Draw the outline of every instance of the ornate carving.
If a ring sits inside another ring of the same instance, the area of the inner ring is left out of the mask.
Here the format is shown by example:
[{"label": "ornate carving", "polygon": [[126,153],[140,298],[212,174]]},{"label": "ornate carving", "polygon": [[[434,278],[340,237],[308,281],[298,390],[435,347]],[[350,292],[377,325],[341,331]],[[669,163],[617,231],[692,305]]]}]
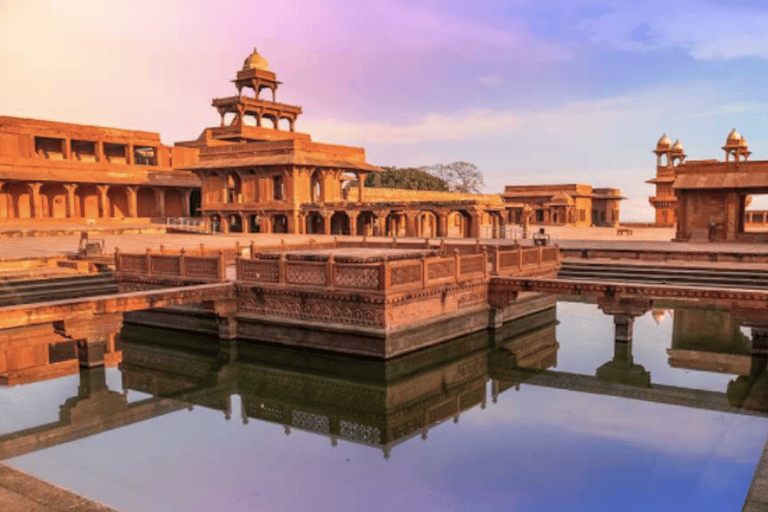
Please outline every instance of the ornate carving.
[{"label": "ornate carving", "polygon": [[210,257],[188,256],[185,258],[186,274],[189,277],[217,279],[219,276],[219,262],[218,257]]},{"label": "ornate carving", "polygon": [[487,298],[488,294],[486,290],[481,291],[467,293],[460,295],[457,299],[457,307],[460,309],[466,309],[488,304]]},{"label": "ornate carving", "polygon": [[482,254],[478,255],[466,255],[461,257],[461,273],[462,275],[470,273],[482,272],[485,259]]},{"label": "ornate carving", "polygon": [[372,426],[363,425],[358,423],[341,420],[340,423],[340,436],[344,438],[350,439],[358,442],[370,444],[381,444],[381,433],[380,429]]},{"label": "ornate carving", "polygon": [[519,264],[519,253],[516,249],[512,251],[506,251],[501,253],[500,258],[500,267],[504,268],[507,267],[517,267]]},{"label": "ornate carving", "polygon": [[247,281],[274,283],[279,282],[279,262],[276,260],[242,260],[241,267],[243,275],[238,276],[238,278]]},{"label": "ornate carving", "polygon": [[120,271],[132,273],[140,273],[144,274],[147,273],[147,259],[145,255],[123,254],[119,254],[120,262]]},{"label": "ornate carving", "polygon": [[538,249],[535,250],[523,251],[523,265],[536,265],[538,262]]},{"label": "ornate carving", "polygon": [[449,277],[453,277],[455,274],[455,263],[453,259],[428,263],[428,280],[437,279]]},{"label": "ornate carving", "polygon": [[414,282],[418,282],[422,280],[421,269],[421,264],[417,263],[417,264],[398,266],[391,269],[391,280],[390,282],[392,286],[400,285]]},{"label": "ornate carving", "polygon": [[334,281],[336,286],[343,287],[378,289],[380,285],[379,274],[379,267],[345,267],[337,266],[335,269]]},{"label": "ornate carving", "polygon": [[291,284],[305,284],[319,286],[326,286],[326,272],[324,266],[321,266],[291,263],[286,264],[286,281]]},{"label": "ornate carving", "polygon": [[292,425],[297,428],[319,433],[326,434],[330,434],[330,424],[329,419],[327,416],[296,410],[292,410]]},{"label": "ornate carving", "polygon": [[181,274],[180,263],[180,256],[152,255],[150,256],[151,272],[154,274],[177,276]]},{"label": "ornate carving", "polygon": [[257,315],[264,316],[329,323],[336,323],[380,328],[385,326],[383,306],[354,304],[340,302],[336,304],[324,301],[308,301],[289,296],[269,296],[265,298],[258,298],[252,293],[241,292],[238,297],[238,311]]}]

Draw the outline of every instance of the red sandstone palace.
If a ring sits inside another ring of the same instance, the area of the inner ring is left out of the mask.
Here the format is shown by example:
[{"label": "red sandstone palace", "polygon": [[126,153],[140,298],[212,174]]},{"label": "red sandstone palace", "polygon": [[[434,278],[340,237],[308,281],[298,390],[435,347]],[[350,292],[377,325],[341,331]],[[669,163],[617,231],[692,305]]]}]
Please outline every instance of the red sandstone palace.
[{"label": "red sandstone palace", "polygon": [[665,134],[658,142],[654,152],[657,156],[657,176],[647,182],[656,185],[656,194],[648,199],[656,209],[656,224],[670,226],[676,225],[676,241],[704,241],[759,242],[768,241],[768,232],[751,231],[746,219],[756,217],[745,210],[754,194],[768,194],[768,161],[749,161],[750,153],[747,141],[735,129],[730,132],[722,149],[725,153],[724,161],[712,160],[687,161],[683,147],[679,140],[673,144]]},{"label": "red sandstone palace", "polygon": [[202,216],[213,229],[224,232],[402,236],[505,237],[507,224],[523,224],[523,216],[539,224],[588,226],[618,224],[620,194],[618,189],[593,189],[588,185],[508,187],[504,194],[490,195],[366,188],[365,177],[379,169],[367,162],[364,148],[318,143],[295,129],[302,107],[275,101],[280,83],[266,60],[254,48],[233,81],[238,94],[212,100],[221,120],[219,126],[206,128],[197,139],[167,146],[153,133],[0,116],[0,223],[14,224],[124,222],[147,222],[152,218]]}]

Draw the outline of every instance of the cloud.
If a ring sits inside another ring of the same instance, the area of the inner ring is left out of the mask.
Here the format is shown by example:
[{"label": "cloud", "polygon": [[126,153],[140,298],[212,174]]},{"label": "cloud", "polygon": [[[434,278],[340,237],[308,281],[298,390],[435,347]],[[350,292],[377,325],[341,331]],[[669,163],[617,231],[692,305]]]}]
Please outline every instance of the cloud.
[{"label": "cloud", "polygon": [[581,27],[588,32],[591,41],[621,51],[644,52],[681,50],[700,61],[728,60],[749,57],[768,58],[768,10],[765,5],[742,6],[690,0],[683,0],[674,3],[656,1],[637,3],[611,1],[614,11],[594,18],[582,20]]},{"label": "cloud", "polygon": [[489,87],[494,88],[500,87],[503,83],[503,78],[497,75],[485,75],[478,78],[478,83],[485,86]]}]

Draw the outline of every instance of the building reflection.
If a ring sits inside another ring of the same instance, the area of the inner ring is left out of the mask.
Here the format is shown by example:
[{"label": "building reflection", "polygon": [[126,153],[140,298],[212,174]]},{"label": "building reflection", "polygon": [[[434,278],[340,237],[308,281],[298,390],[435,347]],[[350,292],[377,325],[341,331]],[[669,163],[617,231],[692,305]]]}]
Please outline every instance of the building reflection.
[{"label": "building reflection", "polygon": [[[445,422],[458,422],[466,411],[486,408],[488,382],[493,403],[503,393],[522,385],[554,388],[734,413],[768,415],[768,329],[757,327],[760,315],[676,308],[669,358],[671,366],[733,373],[734,379],[720,392],[651,383],[651,374],[632,357],[633,319],[653,309],[651,301],[609,300],[599,303],[600,310],[614,317],[613,346],[605,344],[606,361],[591,376],[557,370],[559,344],[556,338],[556,312],[554,308],[508,323],[498,330],[478,333],[395,359],[383,361],[286,347],[222,341],[211,337],[129,325],[121,333],[122,362],[120,367],[123,390],[108,389],[104,368],[80,369],[78,386],[59,408],[59,420],[0,436],[0,459],[15,457],[196,406],[219,411],[226,420],[261,421],[277,425],[288,435],[297,430],[324,436],[331,447],[345,441],[376,448],[388,459],[396,446],[413,438],[429,439],[429,430]],[[132,391],[148,395],[135,401],[127,400]],[[751,339],[742,332],[745,326],[752,329]]]}]

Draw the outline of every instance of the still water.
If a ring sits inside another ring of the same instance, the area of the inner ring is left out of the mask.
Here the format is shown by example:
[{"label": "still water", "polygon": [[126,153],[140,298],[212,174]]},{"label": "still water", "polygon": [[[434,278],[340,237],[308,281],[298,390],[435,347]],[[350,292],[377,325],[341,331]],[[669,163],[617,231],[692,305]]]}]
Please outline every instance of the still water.
[{"label": "still water", "polygon": [[615,343],[614,317],[606,315],[593,304],[560,302],[556,310],[540,313],[507,329],[508,338],[492,340],[485,332],[386,363],[271,347],[221,346],[218,340],[128,326],[122,336],[123,362],[121,367],[0,389],[0,455],[5,463],[121,511],[147,511],[488,510],[495,511],[740,510],[768,433],[768,423],[754,384],[765,355],[754,353],[750,330],[739,326],[727,312],[667,306],[635,318],[632,345]]}]

